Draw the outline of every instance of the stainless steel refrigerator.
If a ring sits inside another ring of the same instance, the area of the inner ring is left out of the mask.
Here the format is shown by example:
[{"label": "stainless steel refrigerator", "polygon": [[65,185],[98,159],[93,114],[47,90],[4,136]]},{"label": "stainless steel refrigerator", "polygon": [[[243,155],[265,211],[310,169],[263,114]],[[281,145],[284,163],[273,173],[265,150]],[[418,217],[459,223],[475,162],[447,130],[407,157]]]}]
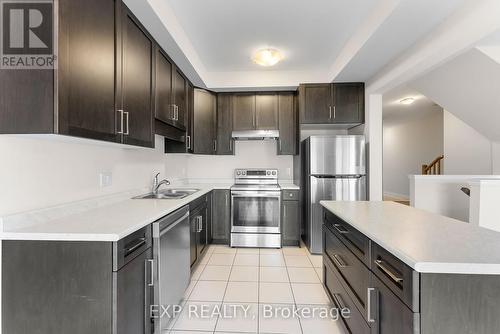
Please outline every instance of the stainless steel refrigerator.
[{"label": "stainless steel refrigerator", "polygon": [[362,135],[338,135],[336,136],[311,136],[302,142],[301,152],[302,166],[303,211],[304,217],[303,238],[306,245],[311,253],[320,254],[323,249],[322,226],[323,221],[322,208],[319,202],[323,200],[366,200],[366,172],[365,139]]}]

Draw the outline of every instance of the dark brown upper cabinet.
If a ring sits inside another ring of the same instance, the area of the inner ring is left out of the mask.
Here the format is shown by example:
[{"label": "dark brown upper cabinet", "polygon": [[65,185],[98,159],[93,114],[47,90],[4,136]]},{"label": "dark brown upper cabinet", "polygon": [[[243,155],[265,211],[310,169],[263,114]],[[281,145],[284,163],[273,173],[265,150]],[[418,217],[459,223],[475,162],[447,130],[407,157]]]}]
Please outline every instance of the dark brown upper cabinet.
[{"label": "dark brown upper cabinet", "polygon": [[187,123],[186,121],[187,111],[187,87],[186,85],[187,81],[184,76],[177,67],[173,74],[174,102],[173,100],[175,112],[175,120],[180,128],[184,127]]},{"label": "dark brown upper cabinet", "polygon": [[58,45],[58,68],[54,70],[0,70],[0,133],[33,134],[45,134],[52,133],[150,147],[154,146],[152,107],[152,55],[153,41],[121,1],[107,0],[59,0],[57,8],[58,29],[55,33]]},{"label": "dark brown upper cabinet", "polygon": [[174,118],[172,103],[173,99],[172,94],[173,89],[172,80],[173,67],[172,63],[160,47],[156,46],[156,65],[155,88],[155,118],[166,123],[172,123]]},{"label": "dark brown upper cabinet", "polygon": [[216,95],[213,93],[203,89],[195,88],[194,93],[193,129],[192,139],[193,153],[198,154],[215,154],[216,150],[216,128],[215,124],[216,118]]},{"label": "dark brown upper cabinet", "polygon": [[129,10],[124,5],[122,14],[121,31],[122,35],[120,40],[122,41],[121,49],[122,53],[121,57],[122,61],[121,74],[121,90],[119,107],[118,112],[120,114],[118,128],[122,136],[123,143],[140,146],[154,147],[153,114],[153,54],[154,42],[147,32]]},{"label": "dark brown upper cabinet", "polygon": [[233,131],[251,130],[255,129],[256,124],[255,113],[255,107],[256,103],[255,94],[249,93],[235,93],[233,96]]},{"label": "dark brown upper cabinet", "polygon": [[364,123],[364,83],[333,83],[334,101],[334,123]]},{"label": "dark brown upper cabinet", "polygon": [[326,83],[324,84],[301,84],[299,88],[299,98],[300,124],[344,124],[348,127],[363,123],[364,121],[364,83]]},{"label": "dark brown upper cabinet", "polygon": [[302,84],[299,88],[300,115],[302,124],[313,124],[330,123],[331,119],[330,114],[332,102],[332,89],[331,84]]},{"label": "dark brown upper cabinet", "polygon": [[263,130],[273,130],[278,129],[278,95],[274,93],[268,94],[264,93],[256,94],[256,107],[255,109],[256,129]]},{"label": "dark brown upper cabinet", "polygon": [[233,131],[256,130],[271,130],[278,129],[278,97],[276,93],[233,93]]},{"label": "dark brown upper cabinet", "polygon": [[188,123],[188,81],[180,71],[160,47],[156,47],[156,72],[155,81],[156,85],[155,92],[156,99],[155,104],[155,117],[156,119],[180,129],[185,130]]},{"label": "dark brown upper cabinet", "polygon": [[228,93],[221,93],[217,95],[217,111],[216,115],[217,121],[217,129],[216,152],[217,155],[230,155],[234,154],[232,134],[232,119],[232,95]]},{"label": "dark brown upper cabinet", "polygon": [[278,93],[279,137],[278,142],[278,155],[294,155],[298,154],[298,119],[295,94],[291,92]]}]

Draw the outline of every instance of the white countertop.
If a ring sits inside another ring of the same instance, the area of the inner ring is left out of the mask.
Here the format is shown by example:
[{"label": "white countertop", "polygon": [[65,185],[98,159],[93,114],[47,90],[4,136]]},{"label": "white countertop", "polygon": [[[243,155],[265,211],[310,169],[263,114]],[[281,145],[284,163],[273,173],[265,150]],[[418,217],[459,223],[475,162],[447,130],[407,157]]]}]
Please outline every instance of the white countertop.
[{"label": "white countertop", "polygon": [[[56,207],[22,213],[0,218],[0,240],[49,240],[72,241],[116,241],[169,214],[215,189],[230,189],[233,183],[212,183],[204,182],[196,183],[186,182],[179,185],[173,185],[167,188],[195,188],[201,190],[182,199],[131,199],[135,196],[147,193],[147,189],[134,191],[62,205]],[[299,189],[296,185],[286,182],[280,182],[281,189]]]},{"label": "white countertop", "polygon": [[148,191],[130,192],[115,196],[115,198],[99,198],[42,210],[5,217],[2,220],[2,229],[0,233],[0,240],[49,240],[72,241],[116,241],[165,216],[186,205],[190,202],[208,193],[214,189],[229,189],[232,184],[190,184],[181,186],[175,186],[171,188],[197,188],[199,191],[182,199],[130,199],[134,196],[142,194]]},{"label": "white countertop", "polygon": [[471,224],[392,202],[360,202],[320,201],[324,207],[348,223],[418,272],[425,273],[482,274],[489,274],[500,275],[500,233],[475,226]]}]

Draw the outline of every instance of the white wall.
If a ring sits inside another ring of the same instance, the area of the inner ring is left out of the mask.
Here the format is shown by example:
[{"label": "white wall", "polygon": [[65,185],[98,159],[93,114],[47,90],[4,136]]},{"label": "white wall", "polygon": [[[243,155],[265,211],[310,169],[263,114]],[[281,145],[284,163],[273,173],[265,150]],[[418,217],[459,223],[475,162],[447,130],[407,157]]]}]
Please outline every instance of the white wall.
[{"label": "white wall", "polygon": [[228,182],[232,182],[235,168],[277,168],[279,171],[279,178],[283,180],[292,180],[293,176],[293,156],[281,156],[277,155],[277,142],[273,140],[266,140],[264,141],[235,141],[235,156],[229,156],[171,154],[167,155],[167,176],[175,178],[188,178],[193,181],[210,178]]},{"label": "white wall", "polygon": [[383,143],[384,147],[383,156],[383,178],[384,194],[396,197],[409,198],[410,192],[409,180],[408,175],[414,175],[421,174],[421,165],[429,163],[437,157],[443,154],[443,111],[437,109],[431,112],[426,112],[422,117],[401,119],[393,121],[389,120],[384,120],[383,129]]},{"label": "white wall", "polygon": [[491,141],[448,111],[444,111],[444,153],[445,157],[444,166],[444,174],[473,175],[485,175],[492,174],[494,171],[499,172],[500,145]]},{"label": "white wall", "polygon": [[[93,141],[60,137],[38,136],[44,139],[1,135],[0,140],[0,155],[2,159],[0,165],[0,215],[35,209],[143,187],[150,185],[155,171],[165,172],[165,155],[163,151],[163,141],[160,137],[156,137],[156,149],[131,148],[115,144],[105,144]],[[99,172],[112,172],[112,186],[100,188],[99,183]]]}]

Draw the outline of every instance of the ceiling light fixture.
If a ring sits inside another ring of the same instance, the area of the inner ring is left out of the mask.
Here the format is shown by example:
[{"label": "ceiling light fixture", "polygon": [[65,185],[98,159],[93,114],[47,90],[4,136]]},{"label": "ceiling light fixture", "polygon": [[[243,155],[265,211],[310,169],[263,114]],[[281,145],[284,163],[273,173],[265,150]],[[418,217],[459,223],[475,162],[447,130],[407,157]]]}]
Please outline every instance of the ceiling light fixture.
[{"label": "ceiling light fixture", "polygon": [[262,66],[272,66],[276,64],[283,59],[283,56],[280,51],[270,48],[265,48],[267,49],[262,49],[257,51],[252,58],[255,63]]},{"label": "ceiling light fixture", "polygon": [[412,104],[415,100],[414,98],[410,97],[406,98],[405,98],[401,100],[400,101],[401,104],[408,105]]}]

